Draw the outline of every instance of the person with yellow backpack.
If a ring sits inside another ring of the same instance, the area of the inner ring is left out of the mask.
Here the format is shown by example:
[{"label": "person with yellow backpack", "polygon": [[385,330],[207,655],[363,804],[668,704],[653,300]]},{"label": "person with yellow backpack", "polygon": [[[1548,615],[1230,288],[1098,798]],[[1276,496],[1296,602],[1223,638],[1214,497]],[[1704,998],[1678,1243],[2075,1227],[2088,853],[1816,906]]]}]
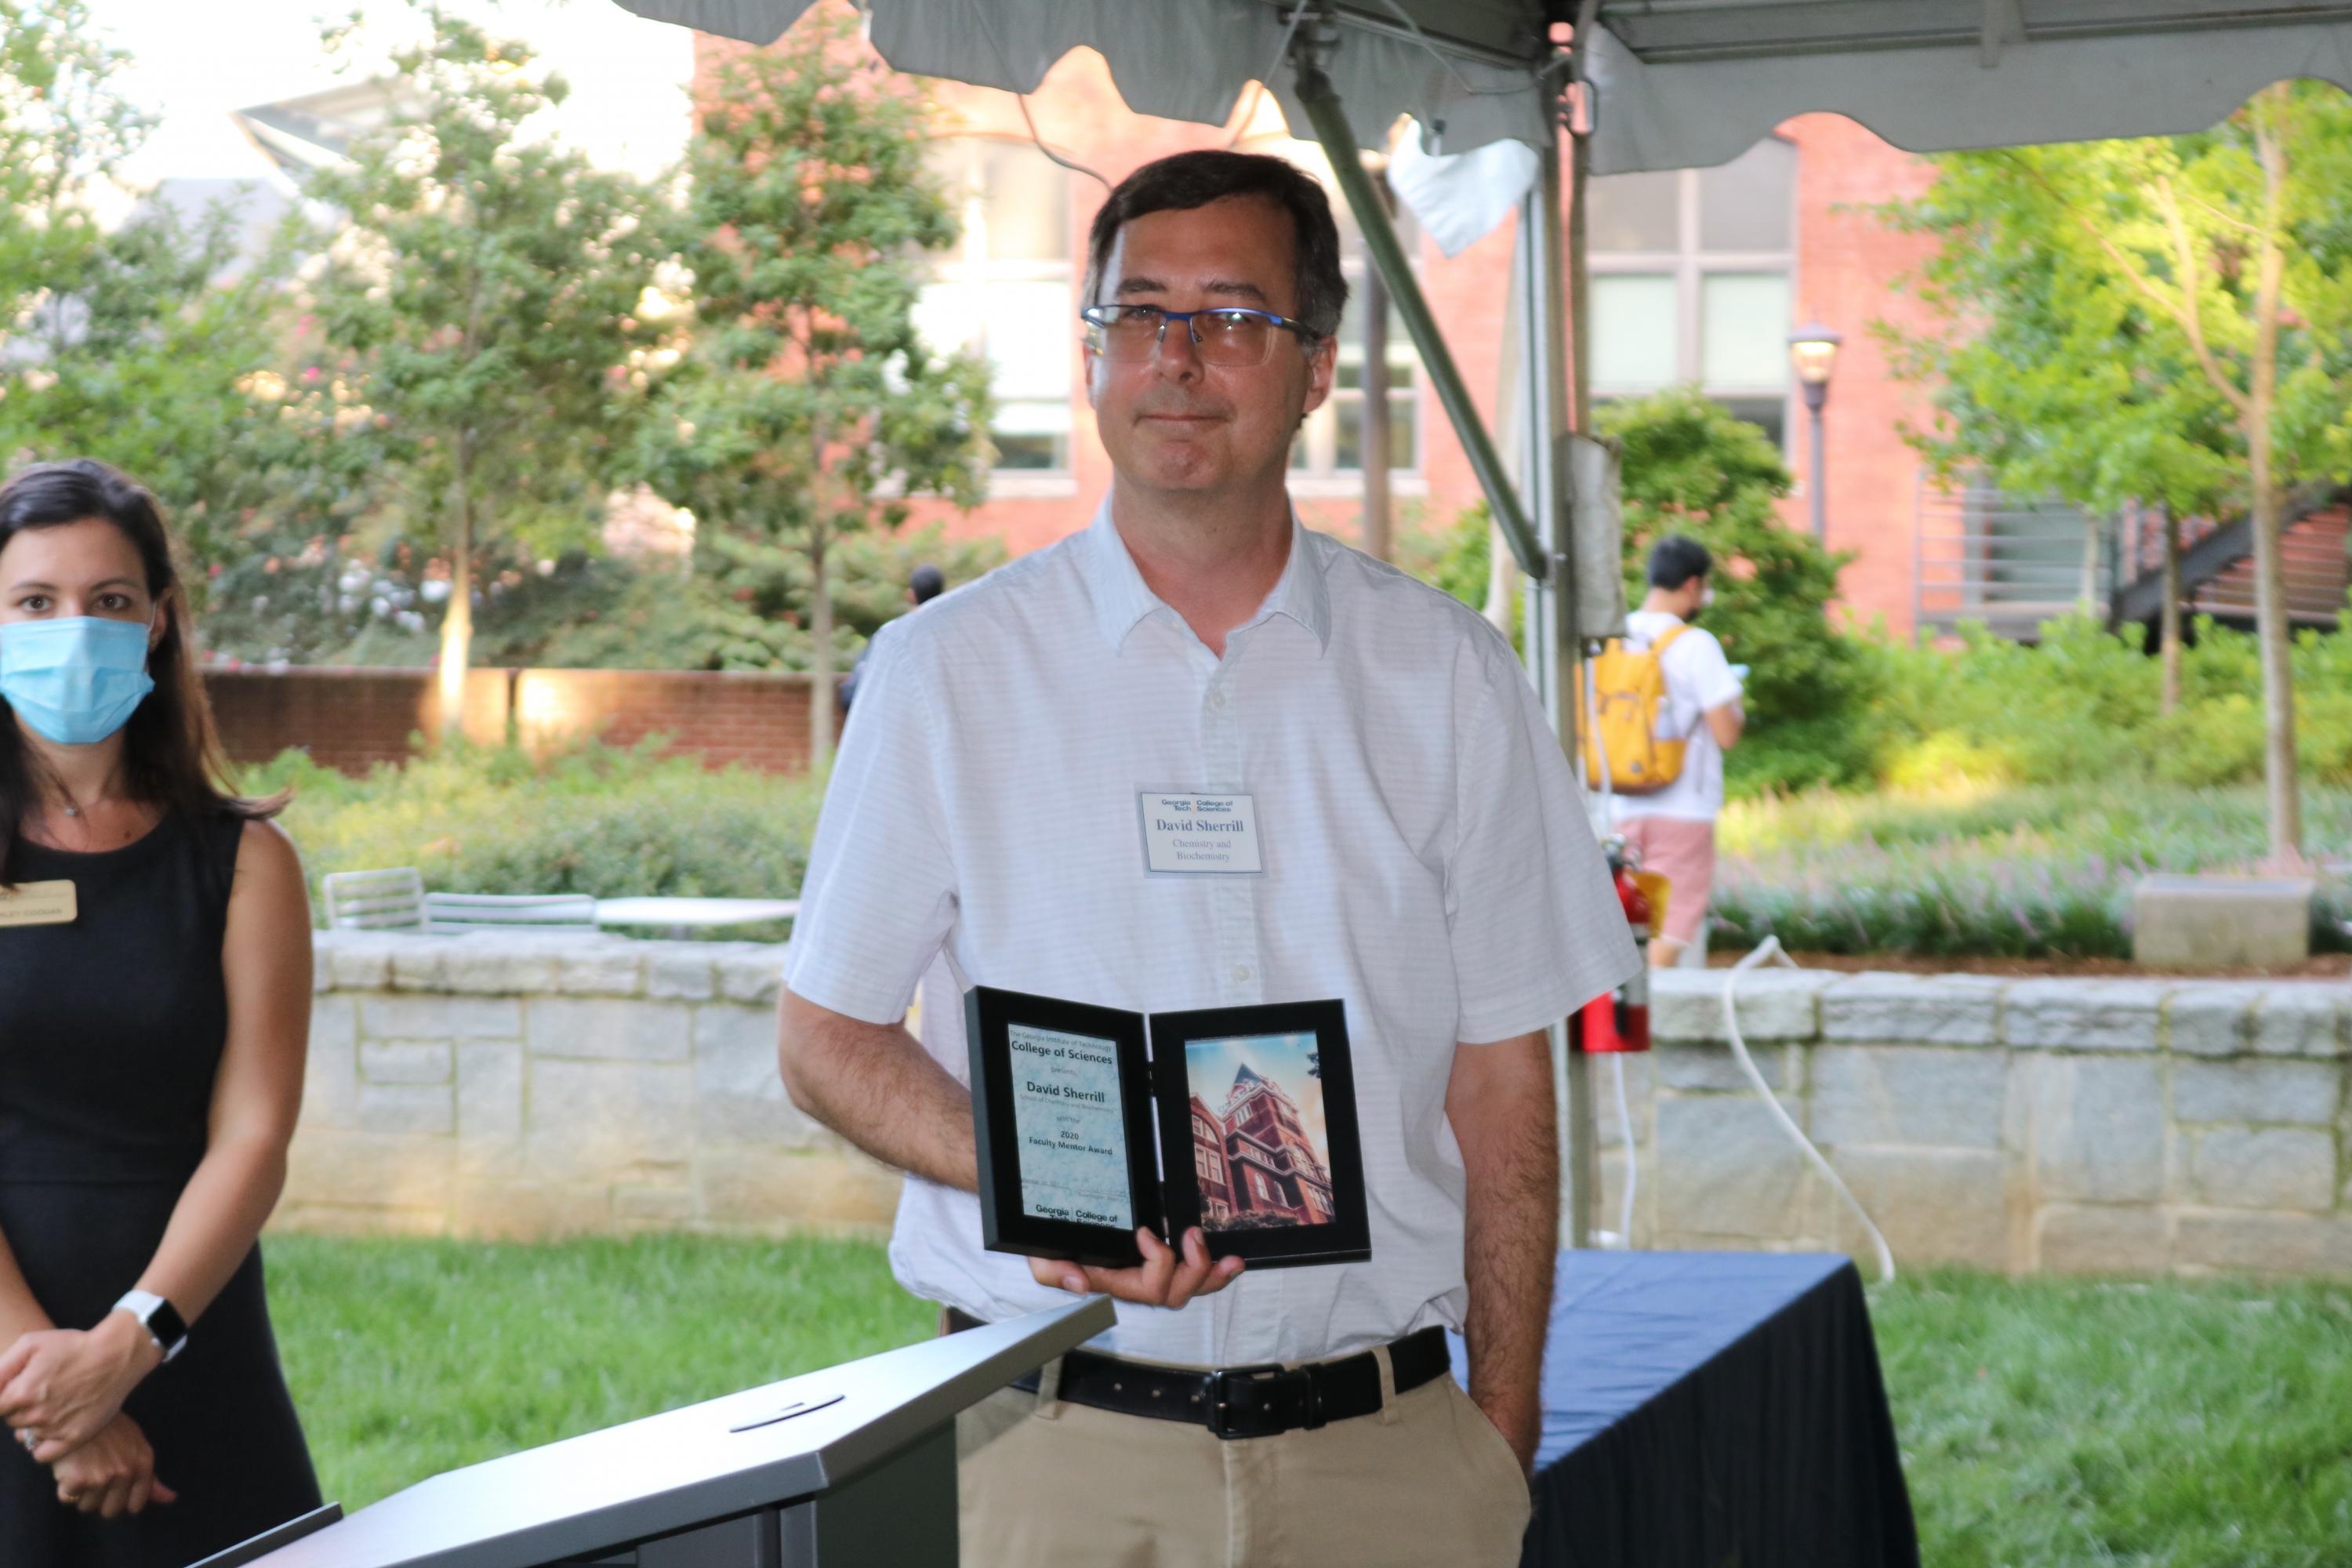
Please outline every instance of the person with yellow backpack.
[{"label": "person with yellow backpack", "polygon": [[1700,932],[1716,871],[1715,821],[1724,803],[1723,753],[1738,743],[1745,724],[1741,682],[1714,635],[1692,624],[1711,600],[1709,552],[1692,539],[1672,535],[1654,545],[1648,562],[1649,588],[1640,608],[1628,615],[1624,637],[1612,640],[1591,665],[1581,732],[1587,784],[1610,796],[1611,821],[1644,869],[1665,877],[1670,886],[1663,924],[1648,947],[1652,966],[1673,966]]}]

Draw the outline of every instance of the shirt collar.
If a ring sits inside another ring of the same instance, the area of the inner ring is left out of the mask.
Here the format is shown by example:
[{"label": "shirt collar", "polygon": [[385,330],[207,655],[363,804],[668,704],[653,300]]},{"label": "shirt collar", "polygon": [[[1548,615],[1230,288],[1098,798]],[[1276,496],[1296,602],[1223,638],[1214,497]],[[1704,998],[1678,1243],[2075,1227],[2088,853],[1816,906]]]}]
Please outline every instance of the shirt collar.
[{"label": "shirt collar", "polygon": [[[1109,497],[1104,497],[1080,552],[1081,571],[1093,605],[1098,630],[1114,651],[1120,650],[1135,626],[1157,610],[1171,609],[1145,583],[1111,517]],[[1276,614],[1287,616],[1316,636],[1319,649],[1328,649],[1331,628],[1328,588],[1310,537],[1293,511],[1291,546],[1283,573],[1256,614],[1238,631]]]}]

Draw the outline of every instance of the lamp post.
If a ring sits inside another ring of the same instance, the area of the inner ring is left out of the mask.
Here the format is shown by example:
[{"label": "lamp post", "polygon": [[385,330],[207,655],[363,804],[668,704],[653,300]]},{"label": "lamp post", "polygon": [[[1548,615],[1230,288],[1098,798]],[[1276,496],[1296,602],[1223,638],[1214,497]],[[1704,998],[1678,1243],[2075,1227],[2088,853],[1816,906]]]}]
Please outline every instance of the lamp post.
[{"label": "lamp post", "polygon": [[1823,414],[1835,358],[1843,337],[1832,329],[1813,321],[1790,332],[1788,339],[1791,361],[1810,417],[1810,458],[1808,477],[1811,529],[1817,540],[1826,540]]}]

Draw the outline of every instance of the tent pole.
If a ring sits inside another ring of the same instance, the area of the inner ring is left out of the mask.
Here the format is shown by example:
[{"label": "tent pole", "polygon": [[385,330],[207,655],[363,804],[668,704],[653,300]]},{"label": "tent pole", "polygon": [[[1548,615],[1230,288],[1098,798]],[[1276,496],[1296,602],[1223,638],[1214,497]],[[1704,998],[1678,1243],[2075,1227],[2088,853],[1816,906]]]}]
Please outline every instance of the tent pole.
[{"label": "tent pole", "polygon": [[[1521,277],[1526,294],[1528,397],[1525,401],[1535,510],[1540,543],[1553,569],[1543,584],[1529,584],[1526,642],[1530,671],[1552,723],[1572,758],[1575,752],[1579,669],[1576,642],[1572,487],[1568,459],[1570,432],[1581,418],[1582,399],[1572,402],[1568,333],[1574,258],[1562,255],[1563,168],[1557,126],[1538,148],[1538,173],[1520,207],[1521,234],[1528,264]],[[1580,1048],[1578,1020],[1570,1018],[1554,1026],[1553,1048],[1563,1159],[1562,1243],[1579,1248],[1590,1247],[1597,1169],[1596,1123],[1588,1060]]]},{"label": "tent pole", "polygon": [[1368,252],[1412,338],[1432,386],[1436,392],[1492,510],[1524,572],[1539,581],[1549,576],[1549,563],[1465,384],[1361,158],[1335,89],[1322,71],[1302,52],[1296,61],[1296,91],[1363,237]]}]

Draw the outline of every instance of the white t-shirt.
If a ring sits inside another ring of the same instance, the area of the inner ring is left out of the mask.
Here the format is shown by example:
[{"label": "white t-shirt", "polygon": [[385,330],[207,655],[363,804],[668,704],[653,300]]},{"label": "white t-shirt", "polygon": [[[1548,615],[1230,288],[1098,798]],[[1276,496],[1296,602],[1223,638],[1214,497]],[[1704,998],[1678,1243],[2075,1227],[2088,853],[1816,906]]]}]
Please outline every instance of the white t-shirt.
[{"label": "white t-shirt", "polygon": [[[1105,509],[1094,526],[892,622],[877,633],[813,846],[785,984],[809,1002],[872,1023],[899,1020],[923,977],[922,1044],[958,1079],[969,1079],[959,984],[998,987],[1141,1013],[1335,998],[1344,1002],[1355,1079],[1373,1256],[1358,1264],[1255,1271],[1180,1311],[1126,1305],[1098,1347],[1167,1363],[1226,1365],[1333,1356],[1464,1317],[1465,1168],[1444,1104],[1457,1042],[1498,1041],[1546,1026],[1634,973],[1639,963],[1562,751],[1507,643],[1455,600],[1296,524],[1287,567],[1259,611],[1215,657],[1145,584]],[[904,1185],[890,1258],[908,1290],[998,1321],[1071,1300],[1034,1281],[1026,1259],[983,1251],[976,1197],[911,1176]],[[1265,868],[1257,875],[1149,875],[1139,795],[1150,790],[1240,791],[1253,795]]]},{"label": "white t-shirt", "polygon": [[[1704,717],[1707,711],[1741,697],[1742,686],[1727,661],[1719,641],[1704,628],[1693,627],[1673,641],[1661,658],[1667,696],[1661,715],[1661,732],[1666,739],[1687,738],[1683,767],[1673,784],[1652,795],[1614,796],[1613,820],[1649,816],[1713,822],[1724,805],[1723,753]],[[1627,647],[1648,647],[1684,622],[1664,611],[1633,611],[1627,616]]]}]

